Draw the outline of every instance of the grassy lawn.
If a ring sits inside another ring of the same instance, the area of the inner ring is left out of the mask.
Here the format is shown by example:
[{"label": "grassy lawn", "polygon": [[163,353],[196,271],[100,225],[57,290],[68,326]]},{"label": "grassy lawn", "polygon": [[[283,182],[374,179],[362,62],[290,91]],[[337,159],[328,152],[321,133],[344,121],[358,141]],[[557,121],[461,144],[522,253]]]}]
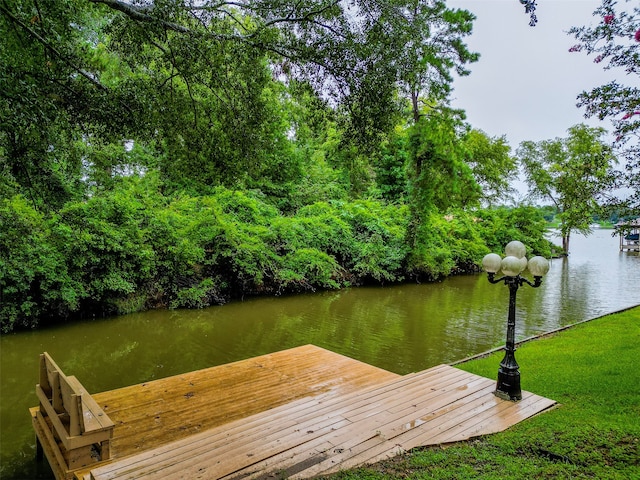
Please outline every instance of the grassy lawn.
[{"label": "grassy lawn", "polygon": [[[327,478],[340,479],[377,479],[400,478],[423,479],[566,479],[583,478],[606,479],[640,479],[640,307],[621,313],[610,315],[522,345],[516,355],[521,370],[522,388],[558,401],[560,405],[554,409],[519,424],[505,432],[453,445],[416,449],[405,455],[365,468],[348,471]],[[495,379],[502,352],[457,366],[461,369]]]}]

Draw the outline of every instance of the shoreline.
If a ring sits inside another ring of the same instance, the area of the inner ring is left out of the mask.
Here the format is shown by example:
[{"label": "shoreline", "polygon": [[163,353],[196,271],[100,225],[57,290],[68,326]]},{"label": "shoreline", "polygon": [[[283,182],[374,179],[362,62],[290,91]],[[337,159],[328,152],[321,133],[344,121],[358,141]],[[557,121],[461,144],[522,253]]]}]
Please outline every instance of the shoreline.
[{"label": "shoreline", "polygon": [[[547,337],[583,324],[609,316],[621,313],[640,307],[640,303],[595,317],[587,319],[564,326],[536,335],[531,336],[519,341],[515,342],[516,347],[532,341]],[[489,356],[497,352],[504,350],[505,345],[503,345],[486,351],[446,364],[452,366],[458,365]]]}]

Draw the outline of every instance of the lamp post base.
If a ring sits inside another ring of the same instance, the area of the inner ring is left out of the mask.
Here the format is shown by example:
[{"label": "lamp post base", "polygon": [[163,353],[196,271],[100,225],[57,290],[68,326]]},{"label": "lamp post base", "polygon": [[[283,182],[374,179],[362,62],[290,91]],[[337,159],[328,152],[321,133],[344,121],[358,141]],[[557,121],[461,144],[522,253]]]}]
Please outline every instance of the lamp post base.
[{"label": "lamp post base", "polygon": [[520,383],[520,373],[518,369],[505,371],[501,368],[498,373],[498,378],[496,390],[494,394],[500,398],[512,401],[518,401],[522,399],[522,395]]},{"label": "lamp post base", "polygon": [[497,390],[494,393],[494,395],[501,399],[516,402],[520,401],[522,399],[522,395],[520,394],[513,396],[512,397],[509,393]]}]

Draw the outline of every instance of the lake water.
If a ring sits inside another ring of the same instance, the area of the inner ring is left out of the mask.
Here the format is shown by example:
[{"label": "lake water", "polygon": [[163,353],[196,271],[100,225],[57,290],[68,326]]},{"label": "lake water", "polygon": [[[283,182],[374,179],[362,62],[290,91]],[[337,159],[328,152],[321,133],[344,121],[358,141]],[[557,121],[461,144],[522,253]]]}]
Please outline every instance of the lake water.
[{"label": "lake water", "polygon": [[[67,374],[77,376],[89,392],[98,392],[311,343],[394,372],[402,374],[457,360],[504,344],[509,291],[503,284],[491,285],[483,274],[449,278],[437,283],[400,285],[387,287],[361,288],[286,297],[254,299],[196,311],[154,311],[114,318],[72,323],[49,329],[0,336],[0,477],[7,480],[53,478],[47,466],[35,463],[35,444],[28,409],[38,403],[33,389],[38,377],[38,354],[47,350]],[[569,258],[554,259],[541,287],[536,289],[525,285],[518,291],[516,338],[521,339],[567,325],[640,304],[640,255],[636,252],[619,252],[617,238],[608,230],[597,230],[588,237],[574,235]]]}]

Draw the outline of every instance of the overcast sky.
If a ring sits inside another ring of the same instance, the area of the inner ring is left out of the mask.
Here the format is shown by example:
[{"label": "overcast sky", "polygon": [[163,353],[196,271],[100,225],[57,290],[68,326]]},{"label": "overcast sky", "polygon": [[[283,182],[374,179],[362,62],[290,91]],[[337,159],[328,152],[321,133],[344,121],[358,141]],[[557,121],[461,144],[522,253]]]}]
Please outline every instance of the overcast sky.
[{"label": "overcast sky", "polygon": [[566,33],[570,27],[594,24],[600,20],[591,15],[601,0],[538,0],[537,16],[538,24],[534,27],[529,27],[529,17],[518,0],[448,0],[447,4],[452,8],[463,8],[475,13],[474,31],[467,42],[471,50],[481,53],[481,60],[471,65],[471,75],[455,80],[452,105],[467,111],[467,120],[475,128],[479,128],[492,137],[505,135],[514,151],[522,140],[536,141],[566,136],[567,128],[582,122],[592,125],[601,125],[611,131],[610,123],[584,118],[582,109],[576,108],[576,97],[580,92],[608,82],[624,73],[617,71],[604,71],[601,64],[593,63],[594,56],[583,53],[569,53],[569,48],[578,42]]}]

